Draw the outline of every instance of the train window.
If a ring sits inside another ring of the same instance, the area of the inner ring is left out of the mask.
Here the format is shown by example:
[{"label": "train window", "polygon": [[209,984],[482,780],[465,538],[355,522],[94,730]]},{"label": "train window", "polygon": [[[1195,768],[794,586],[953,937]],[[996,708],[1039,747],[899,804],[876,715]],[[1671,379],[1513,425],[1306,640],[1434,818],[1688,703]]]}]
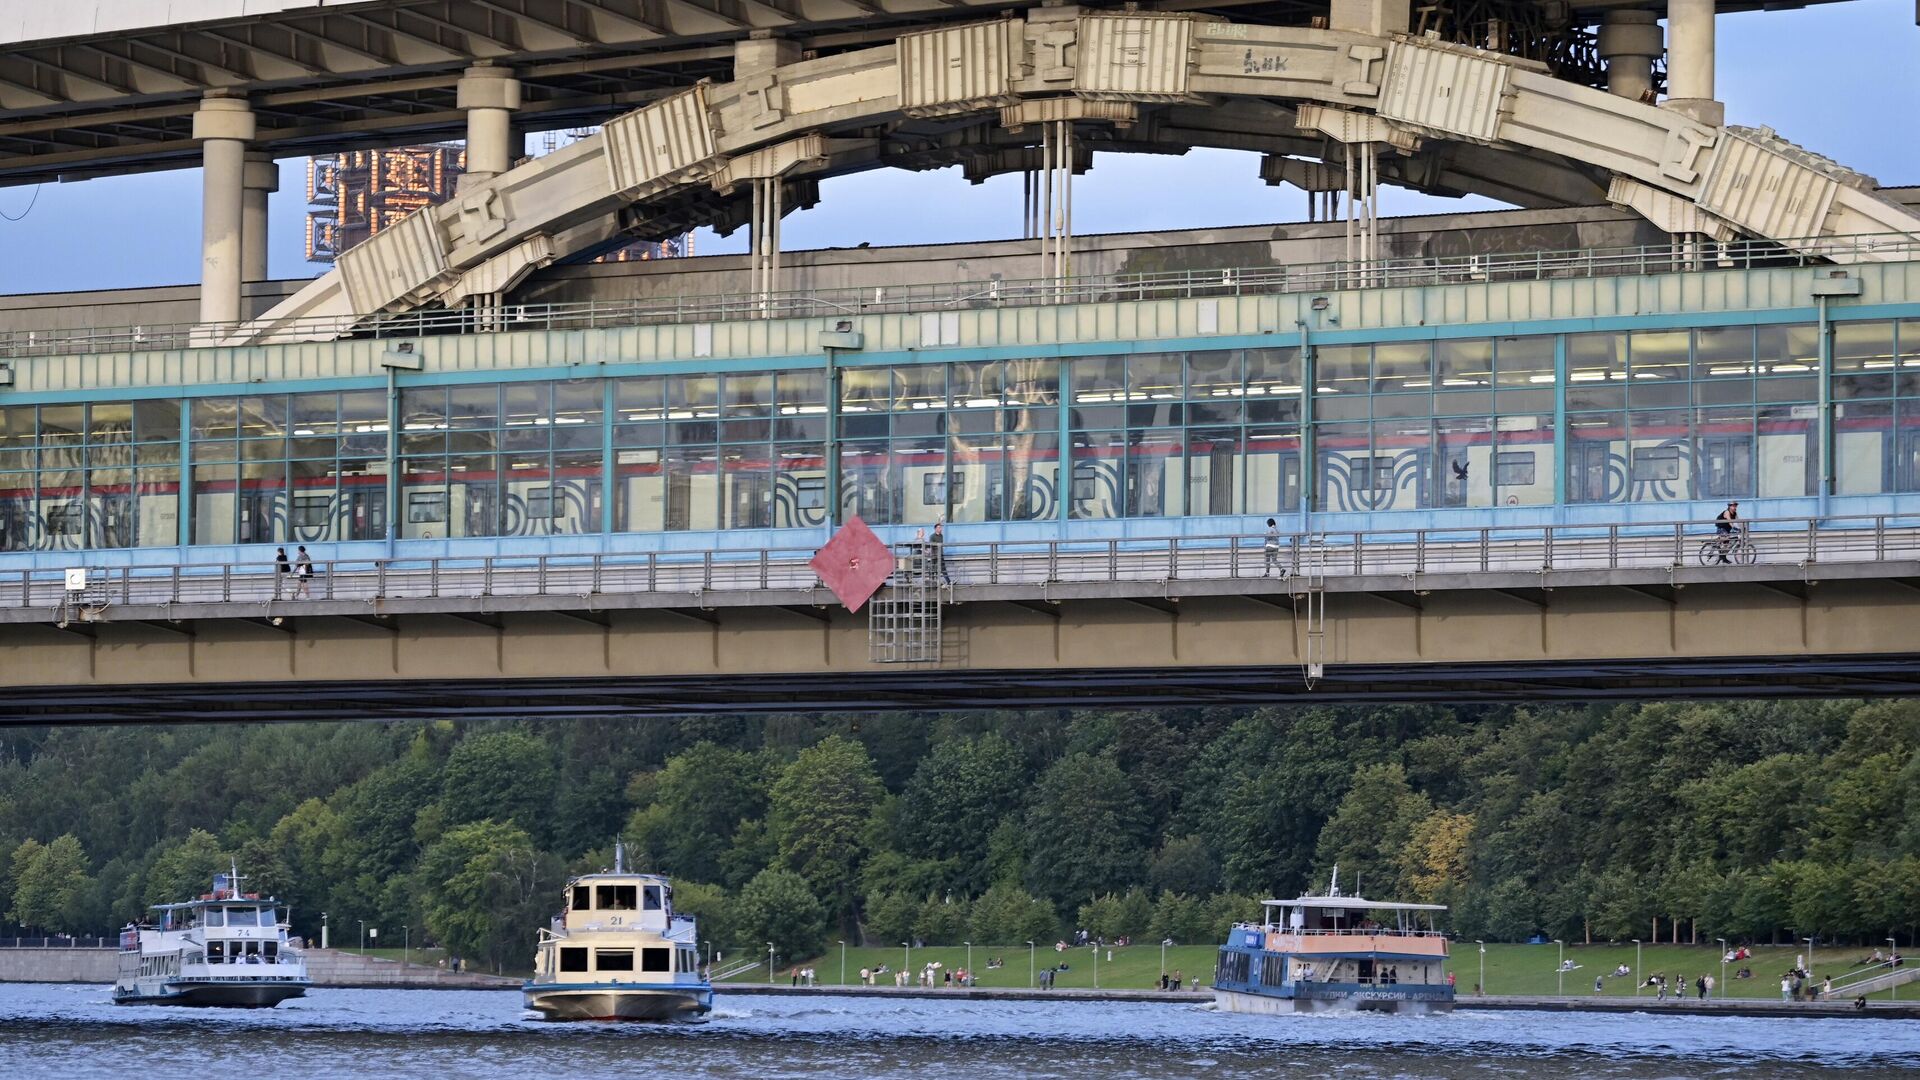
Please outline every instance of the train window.
[{"label": "train window", "polygon": [[84,518],[84,510],[80,503],[73,502],[48,505],[46,512],[47,530],[54,535],[73,536],[80,535]]},{"label": "train window", "polygon": [[443,522],[447,520],[447,495],[445,491],[417,491],[408,493],[408,523],[426,523]]},{"label": "train window", "polygon": [[796,480],[796,505],[802,510],[817,510],[826,507],[826,482],[824,477],[803,477]]},{"label": "train window", "polygon": [[1677,447],[1634,447],[1631,456],[1631,476],[1634,481],[1670,481],[1679,479],[1681,454]]},{"label": "train window", "polygon": [[1501,488],[1510,487],[1530,486],[1536,483],[1536,453],[1531,451],[1508,451],[1495,453],[1495,484]]},{"label": "train window", "polygon": [[308,529],[323,528],[328,524],[328,512],[331,500],[330,496],[322,495],[302,495],[295,498],[294,509],[294,523],[296,527]]},{"label": "train window", "polygon": [[546,520],[554,517],[554,502],[552,494],[552,487],[529,488],[526,498],[527,517],[537,520]]},{"label": "train window", "polygon": [[1391,491],[1393,487],[1393,456],[1364,457],[1351,458],[1350,464],[1353,490]]},{"label": "train window", "polygon": [[957,472],[942,472],[923,476],[923,506],[946,506],[950,495],[955,503],[964,501],[965,474]]}]

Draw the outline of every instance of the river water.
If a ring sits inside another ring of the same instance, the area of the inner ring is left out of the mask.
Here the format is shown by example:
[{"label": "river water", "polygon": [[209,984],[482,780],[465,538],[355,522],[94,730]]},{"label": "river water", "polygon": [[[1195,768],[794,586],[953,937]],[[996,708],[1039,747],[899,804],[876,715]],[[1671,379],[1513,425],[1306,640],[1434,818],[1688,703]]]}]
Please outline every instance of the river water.
[{"label": "river water", "polygon": [[1920,1076],[1920,1020],[1758,1019],[1620,1014],[1474,1012],[1428,1017],[1357,1015],[1250,1017],[1189,1005],[1085,1002],[960,1001],[834,997],[719,996],[709,1021],[682,1025],[554,1024],[535,1019],[512,992],[320,989],[269,1012],[114,1006],[104,986],[0,984],[0,1076],[126,1079],[426,1077],[435,1080],[569,1076],[947,1078],[1041,1077],[1080,1080],[1256,1076],[1556,1080],[1560,1078],[1839,1077],[1857,1080]]}]

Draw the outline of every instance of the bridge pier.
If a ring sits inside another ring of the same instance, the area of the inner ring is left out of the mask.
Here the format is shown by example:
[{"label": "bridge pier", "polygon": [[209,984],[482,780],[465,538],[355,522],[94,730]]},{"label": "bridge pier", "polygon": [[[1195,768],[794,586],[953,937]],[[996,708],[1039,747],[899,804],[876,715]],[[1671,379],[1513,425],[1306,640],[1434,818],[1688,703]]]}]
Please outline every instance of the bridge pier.
[{"label": "bridge pier", "polygon": [[1611,10],[1604,13],[1597,41],[1597,53],[1606,62],[1607,88],[1610,93],[1636,101],[1648,100],[1653,88],[1653,64],[1664,52],[1664,35],[1654,12],[1642,10]]},{"label": "bridge pier", "polygon": [[1724,123],[1724,105],[1715,99],[1715,0],[1670,0],[1668,7],[1668,97],[1665,107],[1705,124],[1718,126]]},{"label": "bridge pier", "polygon": [[244,156],[242,185],[241,274],[242,283],[268,280],[269,195],[279,189],[277,168],[270,153],[258,151],[247,151]]},{"label": "bridge pier", "polygon": [[235,324],[241,319],[241,288],[243,277],[244,196],[246,169],[246,145],[256,136],[256,121],[248,100],[216,91],[205,97],[193,117],[192,136],[202,141],[203,171],[202,272],[199,322],[211,324]]},{"label": "bridge pier", "polygon": [[513,151],[513,114],[521,106],[521,86],[510,69],[484,63],[468,68],[456,85],[456,105],[467,114],[467,164],[460,186],[481,183],[510,169],[516,156]]},{"label": "bridge pier", "polygon": [[1349,31],[1380,36],[1409,32],[1411,7],[1410,0],[1332,0],[1329,23],[1330,29]]}]

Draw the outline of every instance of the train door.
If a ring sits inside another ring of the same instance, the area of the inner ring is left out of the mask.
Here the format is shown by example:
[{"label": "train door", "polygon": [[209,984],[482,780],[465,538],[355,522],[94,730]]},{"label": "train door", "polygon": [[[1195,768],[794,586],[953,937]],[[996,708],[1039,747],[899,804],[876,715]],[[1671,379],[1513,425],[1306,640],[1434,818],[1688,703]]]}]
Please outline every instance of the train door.
[{"label": "train door", "polygon": [[1754,447],[1752,436],[1713,436],[1701,438],[1698,443],[1698,498],[1736,498],[1754,494]]},{"label": "train door", "polygon": [[1896,457],[1896,490],[1904,492],[1920,491],[1920,429],[1903,429],[1898,430],[1898,451]]},{"label": "train door", "polygon": [[383,488],[348,486],[341,489],[342,513],[347,533],[344,539],[355,540],[384,539],[386,534],[385,493]]},{"label": "train door", "polygon": [[1610,442],[1576,442],[1569,447],[1568,476],[1569,483],[1568,500],[1574,502],[1609,502],[1609,477],[1611,466]]}]

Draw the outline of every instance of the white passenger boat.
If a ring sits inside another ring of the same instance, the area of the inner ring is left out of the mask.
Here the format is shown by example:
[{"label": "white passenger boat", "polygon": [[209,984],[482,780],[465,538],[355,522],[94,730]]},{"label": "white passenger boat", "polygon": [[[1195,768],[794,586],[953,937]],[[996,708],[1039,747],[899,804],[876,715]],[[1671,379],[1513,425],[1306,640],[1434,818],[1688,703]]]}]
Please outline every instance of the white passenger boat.
[{"label": "white passenger boat", "polygon": [[155,905],[153,924],[131,924],[123,930],[113,997],[115,1003],[270,1008],[287,999],[302,996],[310,984],[303,955],[289,943],[286,908],[272,898],[239,891],[237,868],[233,874],[216,874],[211,891],[192,901]]},{"label": "white passenger boat", "polygon": [[1448,941],[1433,923],[1445,906],[1386,902],[1340,894],[1336,873],[1326,895],[1263,901],[1265,916],[1260,923],[1236,923],[1220,950],[1214,983],[1216,1006],[1227,1011],[1270,1014],[1338,1010],[1401,1012],[1451,1012],[1456,995],[1447,978]]},{"label": "white passenger boat", "polygon": [[565,911],[541,932],[533,978],[522,987],[527,1006],[551,1020],[664,1020],[697,1018],[711,1010],[712,987],[700,971],[696,922],[692,917],[673,914],[671,884],[664,876],[625,872],[623,848],[617,844],[613,872],[580,876],[567,882]]}]

